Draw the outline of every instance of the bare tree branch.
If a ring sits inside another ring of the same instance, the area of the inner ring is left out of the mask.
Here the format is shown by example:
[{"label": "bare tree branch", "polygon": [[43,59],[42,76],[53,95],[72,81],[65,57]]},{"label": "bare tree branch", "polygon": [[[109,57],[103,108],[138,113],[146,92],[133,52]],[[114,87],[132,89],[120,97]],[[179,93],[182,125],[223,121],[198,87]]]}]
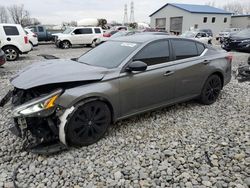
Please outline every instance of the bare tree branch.
[{"label": "bare tree branch", "polygon": [[21,5],[13,5],[9,7],[8,8],[9,13],[14,23],[18,24],[22,24],[20,25],[25,26],[30,18],[29,13],[28,11],[24,9],[24,5],[23,4]]},{"label": "bare tree branch", "polygon": [[5,7],[4,6],[0,6],[0,23],[6,23],[10,20],[8,18],[8,14]]}]

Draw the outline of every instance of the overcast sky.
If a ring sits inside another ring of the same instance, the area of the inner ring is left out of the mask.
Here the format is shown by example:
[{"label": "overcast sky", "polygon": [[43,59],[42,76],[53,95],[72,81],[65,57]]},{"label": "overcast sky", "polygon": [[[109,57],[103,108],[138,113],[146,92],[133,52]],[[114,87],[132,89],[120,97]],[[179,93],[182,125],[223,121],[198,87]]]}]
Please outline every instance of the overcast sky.
[{"label": "overcast sky", "polygon": [[[132,0],[0,0],[0,5],[7,6],[14,4],[24,4],[25,9],[29,11],[32,17],[36,17],[44,24],[59,24],[63,21],[69,21],[73,20],[77,21],[86,18],[105,18],[109,21],[116,20],[122,23],[124,11],[124,6],[127,2],[128,6]],[[149,15],[156,10],[162,6],[167,3],[177,3],[200,4],[205,4],[206,2],[213,1],[215,2],[216,6],[221,6],[225,3],[230,2],[234,2],[235,0],[167,0],[134,0],[135,12],[135,20],[138,22],[149,22]],[[250,0],[237,0],[237,2],[241,3],[245,3]]]}]

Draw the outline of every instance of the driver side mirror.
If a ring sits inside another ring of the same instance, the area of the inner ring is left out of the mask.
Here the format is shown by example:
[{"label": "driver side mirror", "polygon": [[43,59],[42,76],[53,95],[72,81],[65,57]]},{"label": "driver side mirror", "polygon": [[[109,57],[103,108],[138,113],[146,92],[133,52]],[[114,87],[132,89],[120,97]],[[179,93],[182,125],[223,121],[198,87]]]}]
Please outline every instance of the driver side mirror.
[{"label": "driver side mirror", "polygon": [[133,61],[133,62],[129,64],[129,66],[125,69],[130,72],[137,71],[145,71],[147,68],[147,64],[141,61]]},{"label": "driver side mirror", "polygon": [[75,35],[74,31],[73,33],[72,31],[71,35]]},{"label": "driver side mirror", "polygon": [[196,38],[201,38],[201,35],[197,35]]}]

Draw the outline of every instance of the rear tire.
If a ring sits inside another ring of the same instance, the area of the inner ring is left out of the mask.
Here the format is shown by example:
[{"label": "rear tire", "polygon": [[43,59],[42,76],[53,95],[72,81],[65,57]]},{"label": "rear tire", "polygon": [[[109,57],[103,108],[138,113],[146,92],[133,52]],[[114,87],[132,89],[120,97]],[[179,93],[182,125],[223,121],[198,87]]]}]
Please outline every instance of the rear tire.
[{"label": "rear tire", "polygon": [[96,40],[93,40],[91,46],[93,48],[95,48],[97,45]]},{"label": "rear tire", "polygon": [[76,107],[72,114],[68,119],[68,121],[66,124],[66,138],[69,145],[76,146],[87,146],[95,143],[104,136],[111,122],[111,114],[109,108],[104,102],[98,101],[92,101]]},{"label": "rear tire", "polygon": [[6,56],[7,61],[14,61],[18,59],[19,57],[19,51],[16,47],[12,46],[6,46],[8,47],[4,47],[3,50]]},{"label": "rear tire", "polygon": [[207,105],[213,104],[217,99],[219,95],[222,88],[222,82],[221,78],[217,75],[211,75],[207,80],[204,85],[200,96],[200,103]]}]

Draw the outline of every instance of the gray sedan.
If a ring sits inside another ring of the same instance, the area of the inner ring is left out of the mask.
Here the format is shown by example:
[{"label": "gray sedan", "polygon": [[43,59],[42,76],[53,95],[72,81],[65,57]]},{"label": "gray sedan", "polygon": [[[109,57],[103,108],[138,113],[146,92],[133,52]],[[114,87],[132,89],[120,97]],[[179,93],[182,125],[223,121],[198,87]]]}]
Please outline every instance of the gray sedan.
[{"label": "gray sedan", "polygon": [[[15,76],[11,81],[14,87],[12,94],[14,125],[12,132],[20,136],[30,133],[35,138],[35,143],[25,141],[31,151],[39,153],[46,153],[58,151],[65,146],[86,146],[94,143],[103,137],[110,124],[122,119],[148,111],[174,104],[193,99],[198,99],[202,104],[209,105],[214,103],[217,99],[221,90],[231,79],[231,57],[224,51],[219,51],[198,41],[163,35],[132,35],[134,36],[121,37],[111,40],[91,50],[76,60],[52,60],[32,65]],[[7,95],[4,102],[11,98]]]}]

